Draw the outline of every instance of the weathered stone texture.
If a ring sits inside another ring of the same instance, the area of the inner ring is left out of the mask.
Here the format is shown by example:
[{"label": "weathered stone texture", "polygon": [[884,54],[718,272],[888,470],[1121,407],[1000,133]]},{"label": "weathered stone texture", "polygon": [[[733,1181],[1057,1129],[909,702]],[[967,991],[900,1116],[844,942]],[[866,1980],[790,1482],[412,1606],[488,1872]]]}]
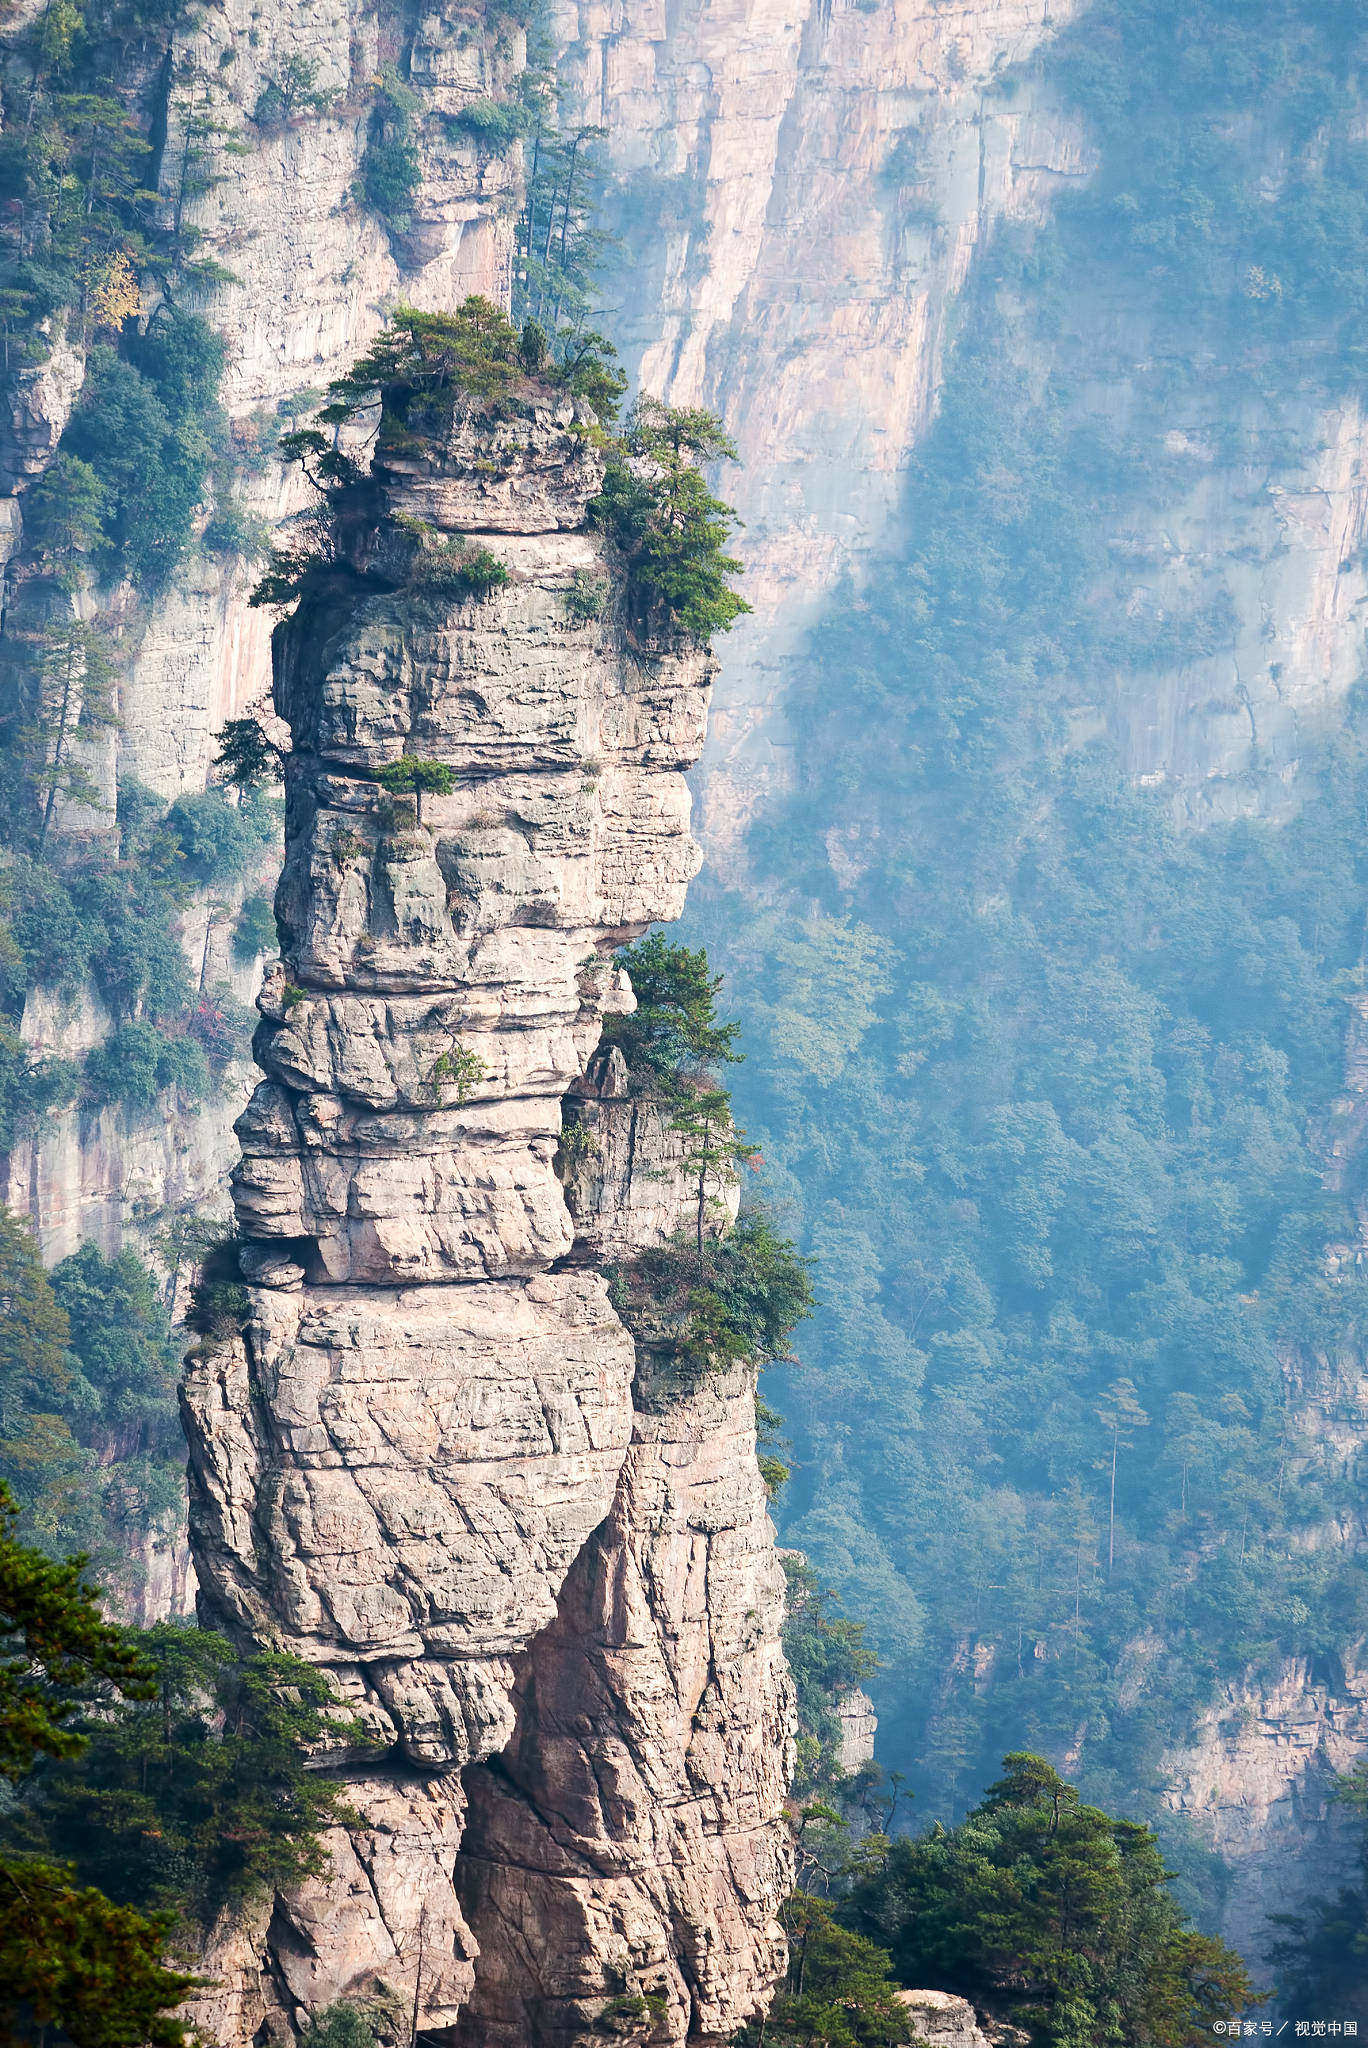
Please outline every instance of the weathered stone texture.
[{"label": "weathered stone texture", "polygon": [[[576,569],[615,582],[583,510],[600,472],[567,405],[520,420],[517,440],[496,543],[511,579],[481,602],[395,584],[415,543],[396,511],[452,536],[482,511],[475,464],[508,433],[462,418],[443,453],[386,478],[338,523],[338,565],[277,639],[276,705],[291,726],[286,863],[278,898],[286,956],[261,993],[257,1056],[265,1076],[242,1119],[235,1196],[253,1308],[242,1337],[193,1359],[186,1380],[195,1550],[208,1616],[246,1640],[280,1643],[325,1669],[365,1736],[345,1764],[366,1829],[336,1836],[331,1874],[278,1901],[269,1921],[220,1931],[215,1965],[225,1990],[206,1999],[200,2022],[224,2044],[382,1984],[416,1998],[424,2028],[461,2024],[462,2038],[560,2048],[632,1983],[666,1998],[663,2040],[721,2038],[764,2000],[782,1961],[774,1911],[790,1875],[783,1821],[792,1700],[778,1641],[783,1589],[754,1452],[754,1374],[739,1369],[664,1406],[634,1405],[635,1352],[574,1225],[557,1172],[563,1098],[594,1052],[605,1007],[631,1007],[631,991],[606,957],[621,937],[678,910],[697,861],[682,774],[702,747],[710,661],[688,643],[629,641],[617,595],[588,623],[568,615],[563,595]],[[601,1243],[659,1242],[681,1219],[678,1143],[656,1111],[625,1142],[624,1170],[666,1193],[614,1233],[596,1199]],[[406,750],[454,771],[450,795],[393,799],[374,777]],[[480,1067],[456,1086],[452,1059],[473,1053]]]}]

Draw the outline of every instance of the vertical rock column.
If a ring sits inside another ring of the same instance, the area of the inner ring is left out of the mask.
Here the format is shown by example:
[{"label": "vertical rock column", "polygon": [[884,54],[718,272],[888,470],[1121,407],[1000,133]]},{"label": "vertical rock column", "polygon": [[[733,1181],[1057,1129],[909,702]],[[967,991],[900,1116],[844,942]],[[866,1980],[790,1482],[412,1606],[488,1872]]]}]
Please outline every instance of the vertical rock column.
[{"label": "vertical rock column", "polygon": [[[457,1875],[463,1905],[483,1954],[458,2035],[460,2048],[594,2048],[608,2031],[631,2042],[723,2041],[764,2002],[785,1961],[772,1908],[791,1886],[791,1841],[777,1821],[792,1770],[793,1693],[779,1644],[785,1587],[755,1453],[755,1369],[739,1365],[683,1385],[642,1346],[635,1380],[632,1437],[610,1513],[570,1570],[555,1618],[518,1668],[515,1735],[501,1755],[466,1771],[470,1818]],[[696,1195],[669,1112],[649,1096],[629,1095],[621,1053],[611,1051],[575,1091],[574,1118],[587,1139],[566,1185],[579,1259],[619,1256],[666,1240],[693,1217]],[[736,1193],[719,1186],[712,1229],[730,1228]]]},{"label": "vertical rock column", "polygon": [[[477,1977],[507,1975],[502,1957],[479,1954],[453,1888],[466,1808],[460,1770],[506,1749],[537,1751],[524,1700],[533,1669],[571,1670],[554,1644],[576,1602],[601,1606],[621,1579],[614,1519],[634,1481],[633,1348],[593,1268],[569,1263],[574,1230],[554,1168],[562,1098],[597,1042],[604,1002],[631,1002],[604,956],[651,920],[678,916],[696,862],[682,773],[702,747],[710,663],[691,642],[631,643],[619,586],[584,518],[601,467],[570,401],[532,382],[501,419],[461,408],[446,442],[353,488],[335,524],[336,557],[275,640],[276,706],[290,726],[286,864],[278,900],[285,964],[263,993],[256,1054],[265,1076],[240,1123],[236,1199],[250,1309],[241,1335],[190,1361],[185,1391],[195,1552],[207,1618],[244,1641],[286,1647],[325,1669],[368,1738],[345,1762],[362,1828],[333,1834],[330,1875],[274,1902],[268,1923],[226,1931],[209,1963],[221,1981],[201,2021],[223,2041],[240,2040],[382,1983],[415,2000],[424,2029],[452,2026]],[[701,2002],[675,1996],[673,2037],[752,2010],[772,1957],[783,1856],[770,1846],[766,1878],[737,1861],[750,1939],[738,1947],[734,1997],[712,1980]],[[377,772],[407,754],[452,770],[449,795],[386,797]],[[638,1631],[665,1670],[680,1589],[659,1586],[638,1602]],[[454,564],[463,542],[493,551],[508,579],[476,602]],[[745,1827],[778,1839],[783,1708],[777,1745]],[[726,1681],[695,1686],[696,1712],[716,1727],[717,1793],[726,1774]],[[747,1624],[767,1631],[775,1701],[783,1697],[773,1600]],[[703,1928],[676,1930],[674,1947],[707,1944]],[[551,2015],[519,2038],[560,2039]],[[684,1605],[709,1597],[695,1577]]]}]

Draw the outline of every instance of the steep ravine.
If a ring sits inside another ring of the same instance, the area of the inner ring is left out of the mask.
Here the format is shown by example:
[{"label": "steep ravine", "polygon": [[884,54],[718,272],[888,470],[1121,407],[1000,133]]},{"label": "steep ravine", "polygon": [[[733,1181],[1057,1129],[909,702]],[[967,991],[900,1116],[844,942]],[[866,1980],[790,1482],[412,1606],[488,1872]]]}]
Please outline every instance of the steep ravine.
[{"label": "steep ravine", "polygon": [[[416,2002],[419,2027],[529,2048],[587,2040],[610,2002],[651,2000],[661,2040],[721,2040],[763,2000],[783,1953],[774,1915],[790,1874],[783,1805],[793,1708],[778,1641],[783,1589],[754,1450],[754,1373],[742,1370],[655,1404],[594,1263],[604,1195],[581,1250],[555,1167],[563,1094],[580,1081],[606,1007],[633,1003],[605,956],[656,918],[677,916],[697,860],[682,773],[702,748],[711,662],[687,638],[627,636],[618,578],[584,519],[602,472],[572,401],[535,381],[503,425],[459,406],[450,439],[358,486],[337,531],[339,558],[276,637],[276,707],[290,727],[286,864],[279,899],[285,963],[263,990],[257,1056],[266,1075],[243,1118],[235,1195],[251,1304],[242,1335],[191,1360],[184,1395],[192,1458],[192,1538],[205,1618],[245,1640],[288,1646],[325,1670],[369,1737],[343,1768],[363,1826],[331,1837],[332,1871],[211,1943],[200,2023],[231,2045],[383,1982]],[[411,586],[414,517],[435,537],[480,536],[510,573],[484,600]],[[375,775],[406,751],[452,770],[450,795],[386,798]],[[597,621],[576,618],[565,599],[577,573],[612,591]],[[681,1213],[666,1204],[639,1231],[656,1242]],[[659,1147],[637,1161],[641,1178],[675,1172]]]}]

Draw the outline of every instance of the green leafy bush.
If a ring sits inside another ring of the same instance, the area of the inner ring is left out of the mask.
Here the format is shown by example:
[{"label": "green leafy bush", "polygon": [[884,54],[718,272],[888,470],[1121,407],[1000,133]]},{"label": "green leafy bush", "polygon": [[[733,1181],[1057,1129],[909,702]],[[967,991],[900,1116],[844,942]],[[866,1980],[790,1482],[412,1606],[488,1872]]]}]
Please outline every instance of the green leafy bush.
[{"label": "green leafy bush", "polygon": [[280,830],[278,808],[269,798],[249,796],[237,804],[231,803],[220,788],[213,787],[177,798],[166,813],[166,824],[175,837],[188,876],[198,884],[220,883],[236,878],[261,857],[263,849],[276,841]]},{"label": "green leafy bush", "polygon": [[423,103],[389,65],[385,67],[370,119],[361,166],[361,185],[365,199],[391,228],[401,235],[409,230],[413,202],[421,177],[421,167],[413,122]]},{"label": "green leafy bush", "polygon": [[193,321],[200,333],[186,333],[193,316],[182,316],[165,335],[154,332],[140,350],[145,370],[124,359],[103,343],[90,354],[82,394],[63,437],[62,450],[89,466],[104,494],[105,507],[95,558],[105,576],[128,576],[141,588],[155,592],[164,588],[190,540],[191,514],[203,495],[213,449],[203,421],[205,358],[222,363],[222,345],[203,322]]},{"label": "green leafy bush", "polygon": [[455,132],[471,137],[491,154],[501,154],[508,150],[512,143],[527,133],[530,119],[528,109],[516,100],[508,101],[481,100],[471,103],[450,119],[450,125]]},{"label": "green leafy bush", "polygon": [[245,898],[238,914],[234,929],[233,943],[235,956],[246,964],[264,953],[274,953],[279,947],[278,933],[272,900],[264,894],[256,893]]},{"label": "green leafy bush", "polygon": [[334,95],[318,86],[318,67],[315,62],[292,55],[285,62],[276,76],[269,79],[257,99],[251,117],[254,124],[266,134],[278,133],[297,117],[306,113],[322,114],[330,110]]},{"label": "green leafy bush", "polygon": [[184,1445],[177,1408],[178,1353],[155,1277],[130,1249],[108,1260],[89,1243],[45,1274],[29,1226],[0,1210],[0,1282],[10,1307],[0,1348],[0,1461],[22,1510],[26,1538],[54,1555],[77,1547],[93,1555],[106,1582],[130,1589],[138,1578],[130,1554],[150,1532],[174,1530],[184,1514]]},{"label": "green leafy bush", "polygon": [[481,602],[496,589],[507,586],[511,578],[506,564],[481,544],[472,545],[461,536],[442,539],[425,530],[410,562],[407,581],[411,589],[438,597],[466,598]]},{"label": "green leafy bush", "polygon": [[716,1006],[724,976],[712,973],[704,949],[691,949],[655,931],[615,953],[614,964],[628,974],[637,1005],[632,1012],[609,1012],[603,1022],[603,1043],[618,1045],[637,1080],[671,1092],[682,1074],[722,1063],[737,1064],[743,1056],[734,1050],[739,1024],[718,1022]]},{"label": "green leafy bush", "polygon": [[642,624],[663,618],[704,642],[751,609],[727,581],[741,572],[742,564],[725,549],[737,521],[731,509],[709,491],[697,464],[723,458],[736,460],[736,451],[716,416],[694,409],[671,408],[643,396],[630,414],[623,437],[611,445],[602,490],[589,506],[589,518],[614,540],[626,564],[631,592]]},{"label": "green leafy bush", "polygon": [[813,1297],[807,1264],[758,1212],[752,1211],[722,1240],[704,1239],[701,1250],[690,1238],[644,1249],[608,1269],[612,1302],[629,1329],[655,1361],[665,1383],[672,1380],[689,1386],[707,1373],[747,1359],[763,1367],[786,1357],[793,1328],[811,1312]]},{"label": "green leafy bush", "polygon": [[193,1038],[169,1035],[150,1022],[136,1019],[117,1027],[102,1044],[87,1054],[84,1067],[86,1099],[94,1106],[117,1104],[130,1109],[151,1109],[164,1090],[175,1088],[187,1102],[200,1102],[209,1091],[209,1074],[202,1046]]},{"label": "green leafy bush", "polygon": [[242,1279],[238,1243],[234,1236],[227,1233],[205,1247],[196,1278],[190,1290],[190,1303],[185,1318],[186,1327],[212,1346],[223,1344],[239,1333],[250,1310],[250,1298]]}]

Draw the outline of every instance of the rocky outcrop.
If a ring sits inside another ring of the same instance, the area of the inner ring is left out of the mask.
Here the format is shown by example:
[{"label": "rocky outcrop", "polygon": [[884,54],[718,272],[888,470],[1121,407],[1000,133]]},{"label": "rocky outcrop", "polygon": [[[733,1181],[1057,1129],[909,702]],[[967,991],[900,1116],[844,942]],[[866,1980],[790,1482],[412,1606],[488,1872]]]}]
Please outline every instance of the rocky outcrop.
[{"label": "rocky outcrop", "polygon": [[[682,773],[702,747],[710,661],[673,636],[629,644],[618,607],[584,622],[563,601],[575,575],[609,568],[584,516],[602,470],[571,403],[533,385],[514,430],[460,411],[446,444],[361,488],[338,528],[339,561],[276,639],[276,705],[290,728],[286,867],[278,897],[286,964],[262,994],[257,1056],[265,1076],[242,1120],[236,1199],[252,1308],[241,1338],[191,1361],[184,1395],[192,1455],[192,1531],[207,1617],[244,1639],[288,1646],[325,1670],[368,1738],[344,1763],[365,1827],[333,1839],[331,1875],[276,1903],[265,1924],[220,1931],[203,2025],[225,2044],[384,1983],[415,1999],[422,2029],[462,2026],[462,2039],[560,2045],[577,2039],[614,2000],[637,2000],[663,2042],[722,2037],[761,2002],[780,1962],[774,1912],[788,1877],[781,1811],[791,1708],[778,1642],[782,1586],[754,1455],[753,1376],[739,1371],[662,1409],[634,1403],[634,1349],[597,1270],[572,1258],[575,1230],[556,1172],[562,1100],[595,1048],[604,1006],[633,1000],[605,959],[619,939],[678,911],[697,860]],[[444,536],[487,535],[509,578],[481,601],[412,579],[413,527]],[[451,770],[449,794],[386,797],[376,775],[407,752]]]},{"label": "rocky outcrop", "polygon": [[[229,420],[233,494],[245,514],[275,530],[304,510],[313,494],[277,457],[276,440],[375,336],[395,302],[449,308],[470,291],[505,298],[519,178],[518,148],[491,150],[455,120],[470,103],[503,96],[526,62],[523,30],[467,6],[406,10],[354,0],[289,0],[266,11],[241,1],[184,15],[167,59],[134,112],[160,137],[158,177],[166,224],[178,213],[222,278],[197,296],[197,308],[224,337],[227,361],[221,396]],[[269,619],[248,604],[257,569],[246,561],[191,551],[166,593],[150,603],[128,590],[112,595],[122,656],[117,729],[98,768],[111,810],[82,820],[83,829],[111,829],[114,776],[131,776],[166,799],[206,786],[220,728],[270,689]],[[59,1258],[87,1236],[111,1250],[130,1237],[147,1250],[147,1226],[169,1207],[223,1208],[236,1148],[230,1130],[242,1096],[231,1084],[226,1097],[197,1113],[51,1118],[11,1162],[7,1199],[30,1214],[46,1251]],[[85,352],[58,326],[43,339],[45,359],[8,377],[0,410],[0,571],[21,546],[23,494],[50,462],[84,380]],[[364,201],[364,158],[384,68],[402,73],[415,104],[411,140],[420,174],[402,233]],[[274,125],[253,120],[262,95],[293,63],[309,70],[311,103]],[[83,1049],[80,1014],[45,1016],[41,1048],[71,1057]],[[144,279],[144,312],[154,310],[156,285]],[[183,936],[193,952],[194,913]]]},{"label": "rocky outcrop", "polygon": [[1276,1670],[1227,1683],[1217,1704],[1202,1714],[1190,1744],[1166,1759],[1166,1805],[1193,1822],[1202,1840],[1222,1857],[1229,1877],[1220,1912],[1221,1934],[1257,1965],[1277,1930],[1270,1924],[1274,1915],[1295,1914],[1311,1899],[1328,1896],[1355,1879],[1360,1828],[1334,1797],[1337,1779],[1368,1751],[1368,1672],[1353,1654],[1319,1660],[1285,1658]]},{"label": "rocky outcrop", "polygon": [[903,1990],[898,1995],[908,2014],[914,2042],[924,2048],[1024,2048],[1029,2038],[1022,2030],[980,2016],[968,2001],[955,1995],[931,1990]]}]

